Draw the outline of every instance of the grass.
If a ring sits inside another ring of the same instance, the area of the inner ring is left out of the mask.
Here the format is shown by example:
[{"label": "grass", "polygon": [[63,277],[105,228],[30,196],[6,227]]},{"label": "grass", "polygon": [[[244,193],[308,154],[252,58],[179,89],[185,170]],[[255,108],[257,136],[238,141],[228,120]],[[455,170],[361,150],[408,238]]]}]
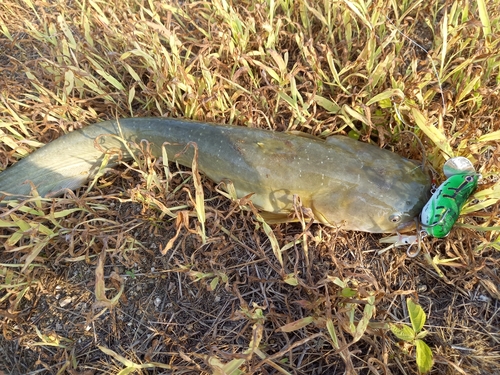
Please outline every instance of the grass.
[{"label": "grass", "polygon": [[211,182],[175,165],[163,166],[146,154],[129,166],[123,166],[97,179],[91,187],[57,199],[34,198],[28,204],[0,208],[0,313],[2,325],[0,370],[10,374],[61,373],[105,373],[318,374],[329,373],[370,374],[417,374],[416,355],[388,331],[388,324],[409,323],[405,300],[410,296],[426,311],[425,340],[434,354],[433,374],[471,374],[496,373],[500,367],[499,183],[500,101],[500,17],[498,0],[427,2],[382,0],[308,1],[304,0],[161,2],[130,0],[113,2],[93,0],[36,3],[29,0],[7,0],[0,4],[0,166],[5,168],[63,133],[104,119],[135,116],[169,116],[285,131],[301,131],[320,137],[344,133],[391,150],[403,156],[422,160],[422,151],[400,132],[412,131],[422,140],[427,161],[437,171],[436,182],[442,182],[441,168],[447,157],[467,156],[484,178],[452,233],[443,240],[425,239],[422,255],[410,260],[400,248],[377,255],[379,236],[297,224],[267,226],[245,201],[231,201]]}]

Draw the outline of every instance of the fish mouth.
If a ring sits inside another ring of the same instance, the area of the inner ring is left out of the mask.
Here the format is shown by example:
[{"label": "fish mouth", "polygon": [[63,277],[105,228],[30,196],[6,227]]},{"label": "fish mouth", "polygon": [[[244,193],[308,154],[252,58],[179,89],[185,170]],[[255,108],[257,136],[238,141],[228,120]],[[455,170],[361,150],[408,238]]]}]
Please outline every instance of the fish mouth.
[{"label": "fish mouth", "polygon": [[416,225],[416,220],[413,220],[408,222],[402,223],[396,228],[397,232],[402,233],[410,232],[415,230],[417,226]]}]

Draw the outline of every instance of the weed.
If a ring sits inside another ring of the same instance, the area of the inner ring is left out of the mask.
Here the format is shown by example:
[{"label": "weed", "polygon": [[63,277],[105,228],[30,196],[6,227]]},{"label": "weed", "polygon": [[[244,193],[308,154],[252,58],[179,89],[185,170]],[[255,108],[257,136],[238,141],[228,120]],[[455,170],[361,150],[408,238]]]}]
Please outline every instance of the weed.
[{"label": "weed", "polygon": [[409,297],[406,301],[411,324],[411,327],[406,325],[389,324],[390,328],[393,334],[399,339],[414,346],[417,366],[420,373],[425,374],[429,373],[433,364],[433,358],[432,351],[423,339],[427,336],[428,332],[424,330],[422,330],[426,320],[426,316],[421,306],[415,303]]}]

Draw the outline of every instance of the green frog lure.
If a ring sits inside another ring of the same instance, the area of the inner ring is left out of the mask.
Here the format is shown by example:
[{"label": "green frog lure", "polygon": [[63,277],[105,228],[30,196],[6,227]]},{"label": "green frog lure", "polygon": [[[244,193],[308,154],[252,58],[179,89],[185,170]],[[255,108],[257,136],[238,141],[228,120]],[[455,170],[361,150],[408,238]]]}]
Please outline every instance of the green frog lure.
[{"label": "green frog lure", "polygon": [[438,238],[443,238],[448,235],[458,218],[460,211],[467,200],[476,188],[480,177],[469,160],[463,157],[456,157],[448,160],[445,164],[443,169],[447,180],[441,184],[424,207],[421,214],[421,225],[428,235]]}]

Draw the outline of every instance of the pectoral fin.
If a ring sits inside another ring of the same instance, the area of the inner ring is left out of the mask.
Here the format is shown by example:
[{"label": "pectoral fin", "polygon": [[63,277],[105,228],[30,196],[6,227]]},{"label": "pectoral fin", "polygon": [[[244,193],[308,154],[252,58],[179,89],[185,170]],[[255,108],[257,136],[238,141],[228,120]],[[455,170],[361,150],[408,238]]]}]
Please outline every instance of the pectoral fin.
[{"label": "pectoral fin", "polygon": [[274,213],[262,211],[261,210],[260,214],[263,219],[269,224],[290,223],[294,222],[298,222],[297,218],[286,213]]}]

